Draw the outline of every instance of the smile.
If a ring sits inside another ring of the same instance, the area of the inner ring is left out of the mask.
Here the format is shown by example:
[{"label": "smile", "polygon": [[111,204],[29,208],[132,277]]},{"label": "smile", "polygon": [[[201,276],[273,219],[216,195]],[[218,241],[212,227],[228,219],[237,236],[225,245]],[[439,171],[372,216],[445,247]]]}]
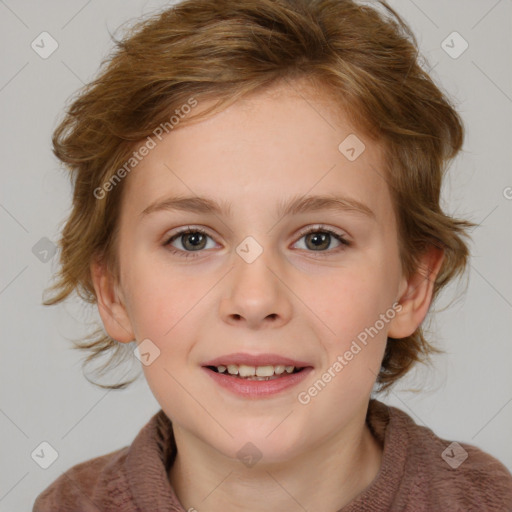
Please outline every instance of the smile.
[{"label": "smile", "polygon": [[308,363],[272,354],[251,355],[247,354],[232,354],[227,356],[222,356],[203,364],[202,368],[217,385],[235,395],[245,398],[263,398],[281,394],[302,382],[313,369]]},{"label": "smile", "polygon": [[242,379],[262,381],[266,381],[280,378],[289,374],[296,373],[304,369],[302,368],[298,368],[292,365],[287,366],[283,365],[272,366],[274,365],[256,366],[229,364],[230,365],[209,366],[208,368],[220,374],[227,374]]}]

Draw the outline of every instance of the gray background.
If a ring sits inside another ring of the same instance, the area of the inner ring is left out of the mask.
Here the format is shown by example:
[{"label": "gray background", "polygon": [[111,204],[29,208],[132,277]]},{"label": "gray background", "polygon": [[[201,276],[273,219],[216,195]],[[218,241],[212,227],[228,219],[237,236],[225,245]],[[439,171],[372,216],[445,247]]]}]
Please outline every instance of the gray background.
[{"label": "gray background", "polygon": [[[129,445],[140,429],[159,408],[142,377],[125,391],[106,391],[95,388],[81,375],[81,356],[67,340],[87,332],[84,322],[100,318],[75,301],[52,307],[41,306],[42,293],[57,268],[58,253],[44,263],[44,237],[55,242],[70,205],[70,183],[51,152],[50,136],[70,95],[95,76],[100,62],[112,46],[109,36],[121,23],[159,10],[167,2],[132,0],[48,1],[0,0],[1,45],[0,98],[2,133],[0,215],[2,234],[0,290],[1,337],[0,426],[1,432],[0,511],[30,510],[36,495],[72,465]],[[512,470],[512,385],[510,332],[512,320],[511,232],[512,202],[511,145],[512,101],[512,0],[459,0],[445,1],[395,0],[390,2],[413,28],[436,82],[454,99],[468,129],[463,152],[453,164],[443,192],[444,210],[482,224],[472,231],[473,239],[467,294],[462,281],[444,292],[435,310],[457,300],[430,323],[431,338],[448,353],[435,358],[433,369],[420,366],[388,396],[378,398],[398,407],[445,439],[472,443],[496,457]],[[48,469],[42,469],[30,456],[43,440],[51,444],[59,456]],[[59,45],[54,54],[43,60],[30,45],[44,31],[49,32]],[[467,50],[456,59],[448,55],[440,44],[455,30],[470,44]],[[422,390],[418,394],[410,391],[411,386]]]}]

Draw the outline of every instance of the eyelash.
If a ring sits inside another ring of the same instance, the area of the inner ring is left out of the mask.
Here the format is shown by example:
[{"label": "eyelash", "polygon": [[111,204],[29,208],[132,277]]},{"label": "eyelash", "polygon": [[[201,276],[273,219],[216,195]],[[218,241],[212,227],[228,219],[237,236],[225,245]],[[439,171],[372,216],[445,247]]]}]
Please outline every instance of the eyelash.
[{"label": "eyelash", "polygon": [[[320,257],[324,257],[335,252],[343,251],[346,248],[351,246],[351,242],[345,239],[342,235],[335,231],[326,227],[318,226],[317,227],[309,228],[300,232],[299,240],[305,236],[312,233],[324,233],[332,236],[341,243],[341,246],[334,250],[328,251],[307,251],[313,253],[318,252]],[[204,229],[198,228],[192,228],[190,226],[172,235],[163,245],[168,248],[171,253],[186,258],[193,257],[197,257],[196,253],[204,252],[200,250],[196,251],[184,251],[180,249],[177,249],[170,245],[177,238],[184,234],[199,233],[210,238],[213,238]]]}]

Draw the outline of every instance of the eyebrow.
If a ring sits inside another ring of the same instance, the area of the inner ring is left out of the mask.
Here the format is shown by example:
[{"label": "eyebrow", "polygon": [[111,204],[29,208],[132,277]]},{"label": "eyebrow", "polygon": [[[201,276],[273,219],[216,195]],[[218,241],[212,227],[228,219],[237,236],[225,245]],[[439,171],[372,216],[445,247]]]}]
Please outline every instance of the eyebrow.
[{"label": "eyebrow", "polygon": [[[279,202],[277,213],[279,218],[286,216],[295,215],[314,211],[325,210],[351,212],[358,213],[368,217],[374,220],[376,219],[375,213],[365,204],[355,199],[347,197],[330,195],[316,195],[314,196],[295,196],[287,204],[283,201]],[[208,214],[225,215],[232,218],[231,205],[227,202],[219,203],[209,198],[197,196],[181,196],[179,197],[170,197],[151,204],[140,213],[140,217],[144,217],[154,212],[161,211],[172,211],[177,210],[189,212]]]}]

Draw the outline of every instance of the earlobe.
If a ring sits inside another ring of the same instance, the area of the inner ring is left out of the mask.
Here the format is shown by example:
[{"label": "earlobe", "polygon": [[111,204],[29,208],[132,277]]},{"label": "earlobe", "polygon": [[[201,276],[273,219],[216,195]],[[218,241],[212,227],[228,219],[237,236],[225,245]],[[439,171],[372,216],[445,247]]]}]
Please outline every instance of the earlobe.
[{"label": "earlobe", "polygon": [[392,321],[388,333],[388,337],[397,339],[404,338],[413,334],[423,321],[427,314],[432,300],[434,285],[442,264],[444,257],[444,251],[436,246],[432,246],[421,258],[418,270],[407,280],[405,278],[401,287],[401,293],[397,301],[401,304],[402,308]]},{"label": "earlobe", "polygon": [[91,276],[96,294],[98,310],[104,326],[109,336],[115,340],[122,343],[128,343],[135,339],[126,309],[119,292],[116,288],[113,278],[108,271],[104,263],[94,260],[90,266]]}]

